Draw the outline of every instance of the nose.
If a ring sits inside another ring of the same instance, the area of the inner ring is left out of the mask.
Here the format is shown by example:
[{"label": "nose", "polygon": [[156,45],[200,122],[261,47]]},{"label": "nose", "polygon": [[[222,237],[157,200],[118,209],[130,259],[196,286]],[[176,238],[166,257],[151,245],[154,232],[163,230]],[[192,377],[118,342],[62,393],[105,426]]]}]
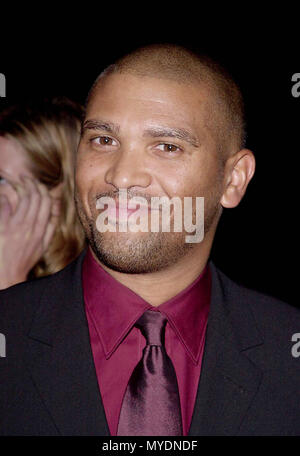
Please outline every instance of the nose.
[{"label": "nose", "polygon": [[124,150],[119,152],[118,156],[114,157],[114,161],[108,169],[105,175],[105,179],[106,183],[112,185],[118,189],[123,188],[128,189],[132,187],[138,187],[147,188],[151,183],[151,176],[145,168],[145,166],[141,156],[137,156],[137,154],[133,151],[126,151]]}]

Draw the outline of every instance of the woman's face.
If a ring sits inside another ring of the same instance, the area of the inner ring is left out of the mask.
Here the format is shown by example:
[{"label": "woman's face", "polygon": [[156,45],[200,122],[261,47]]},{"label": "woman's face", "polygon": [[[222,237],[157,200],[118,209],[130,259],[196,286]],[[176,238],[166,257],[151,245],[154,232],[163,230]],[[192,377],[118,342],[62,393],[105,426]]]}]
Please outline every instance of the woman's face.
[{"label": "woman's face", "polygon": [[0,136],[0,195],[6,195],[14,213],[18,202],[17,191],[13,188],[17,184],[22,184],[20,177],[23,175],[33,177],[29,167],[29,161],[25,149],[15,140]]}]

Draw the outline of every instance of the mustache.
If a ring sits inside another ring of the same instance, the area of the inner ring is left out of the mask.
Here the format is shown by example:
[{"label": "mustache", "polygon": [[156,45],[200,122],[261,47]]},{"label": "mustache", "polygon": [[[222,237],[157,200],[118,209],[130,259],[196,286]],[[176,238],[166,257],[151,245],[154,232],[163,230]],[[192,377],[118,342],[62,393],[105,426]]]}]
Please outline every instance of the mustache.
[{"label": "mustache", "polygon": [[[146,193],[142,193],[134,191],[128,190],[127,193],[127,199],[129,200],[134,197],[141,197],[145,199],[146,199],[148,204],[151,204],[151,198],[155,195],[151,195]],[[96,194],[94,198],[95,202],[99,199],[103,197],[109,197],[116,201],[118,199],[119,195],[119,190],[114,190],[116,191],[109,191],[98,193]]]}]

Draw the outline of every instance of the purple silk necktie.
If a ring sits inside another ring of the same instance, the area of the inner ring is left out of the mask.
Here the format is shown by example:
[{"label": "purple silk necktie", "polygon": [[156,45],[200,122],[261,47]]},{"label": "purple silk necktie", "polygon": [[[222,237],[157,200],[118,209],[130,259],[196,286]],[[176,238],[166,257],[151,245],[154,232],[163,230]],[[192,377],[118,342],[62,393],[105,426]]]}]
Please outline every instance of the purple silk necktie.
[{"label": "purple silk necktie", "polygon": [[133,371],[126,389],[120,413],[117,435],[126,436],[178,436],[182,435],[182,424],[180,406],[180,401],[176,374],[171,360],[167,354],[164,345],[164,336],[167,319],[160,312],[147,310],[137,322],[135,326],[139,328],[146,339],[147,344],[144,349],[142,358]]}]

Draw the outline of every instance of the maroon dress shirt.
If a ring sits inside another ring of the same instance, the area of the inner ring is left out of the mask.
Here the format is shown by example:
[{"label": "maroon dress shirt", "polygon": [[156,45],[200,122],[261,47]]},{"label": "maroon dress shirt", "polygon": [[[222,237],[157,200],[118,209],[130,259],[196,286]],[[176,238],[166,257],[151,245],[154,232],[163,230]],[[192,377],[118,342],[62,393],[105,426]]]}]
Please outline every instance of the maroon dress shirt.
[{"label": "maroon dress shirt", "polygon": [[99,265],[88,248],[83,264],[82,275],[84,299],[93,356],[100,391],[107,420],[111,435],[116,435],[120,411],[124,394],[133,369],[142,357],[142,351],[146,344],[145,339],[138,328],[132,327],[144,312],[149,309],[159,311],[167,317],[165,337],[165,348],[174,365],[178,383],[183,426],[183,435],[187,435],[190,427],[196,396],[200,374],[210,300],[211,286],[211,275],[208,265],[204,270],[190,285],[174,297],[155,308],[134,292],[116,280]]}]

